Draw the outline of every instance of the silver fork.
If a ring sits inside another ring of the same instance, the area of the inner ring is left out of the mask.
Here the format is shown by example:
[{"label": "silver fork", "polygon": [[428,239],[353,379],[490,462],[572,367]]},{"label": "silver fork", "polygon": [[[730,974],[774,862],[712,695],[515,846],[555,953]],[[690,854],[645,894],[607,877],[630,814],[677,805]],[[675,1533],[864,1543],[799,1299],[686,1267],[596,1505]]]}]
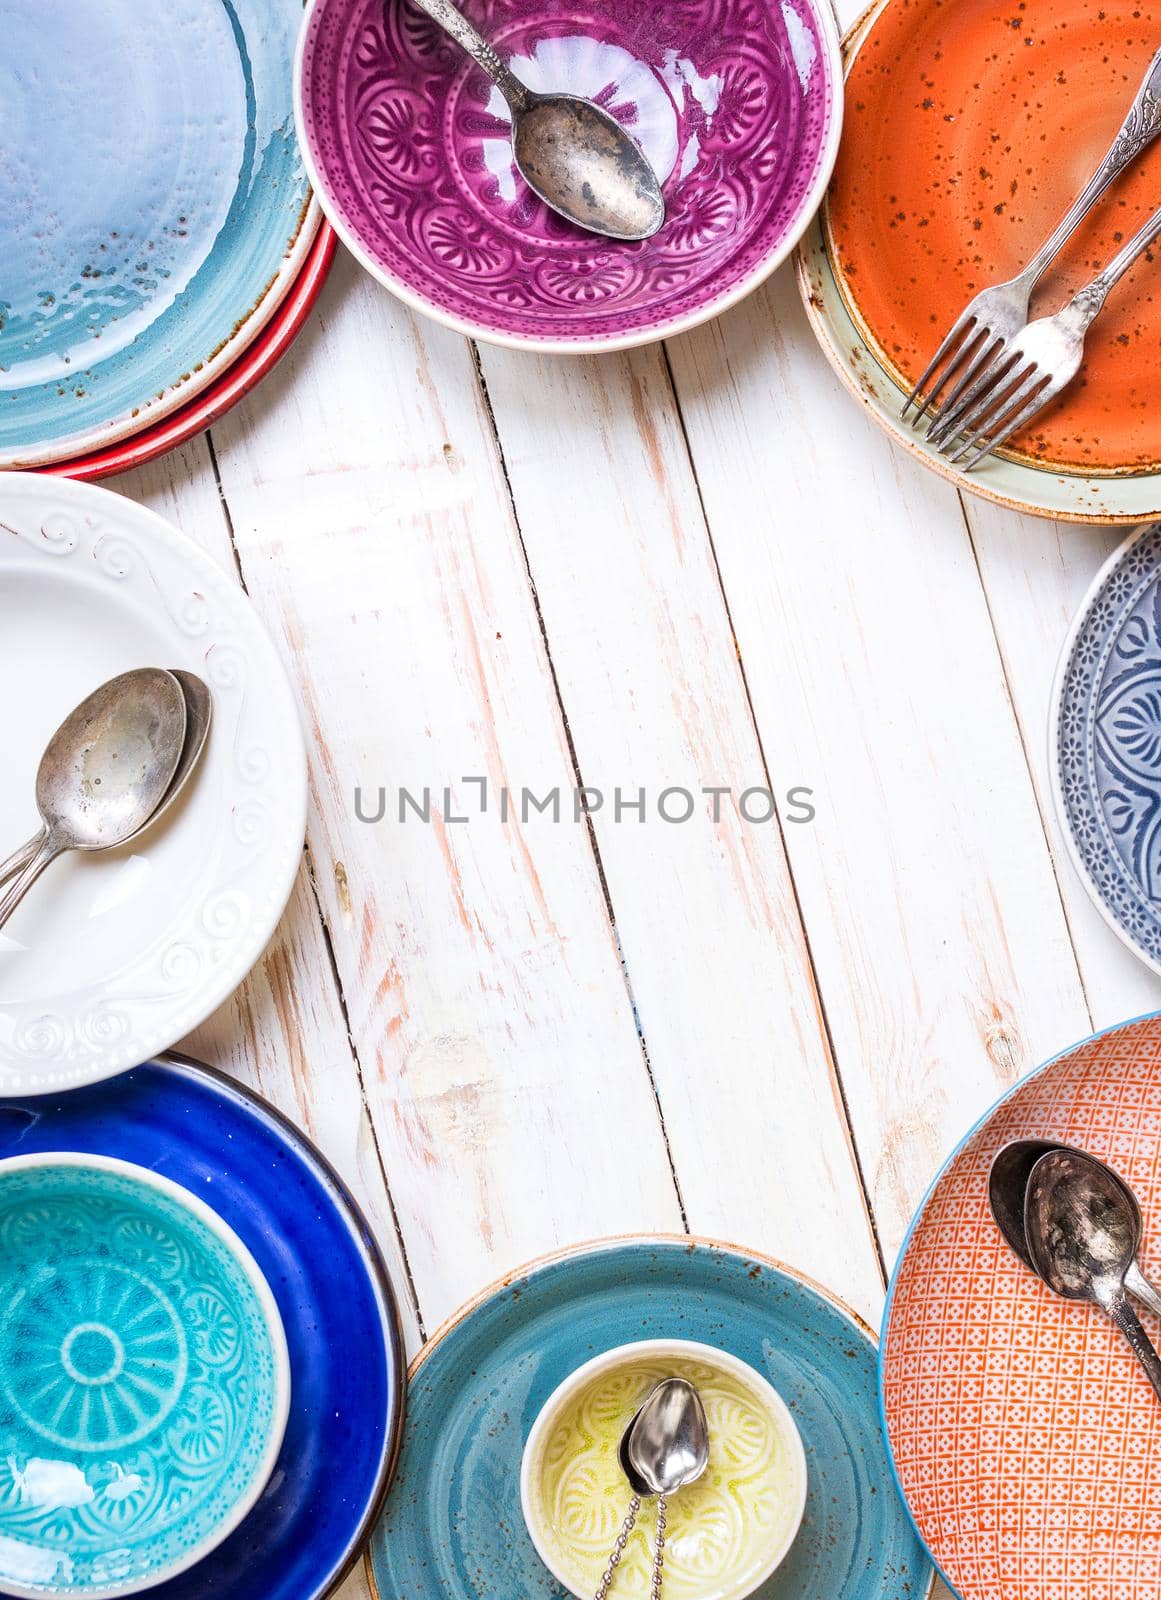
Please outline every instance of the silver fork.
[{"label": "silver fork", "polygon": [[[981,290],[961,313],[906,400],[900,416],[906,419],[914,406],[913,426],[917,427],[924,416],[935,409],[946,387],[956,380],[933,427],[938,429],[947,411],[956,405],[987,363],[1001,357],[1014,335],[1027,325],[1032,290],[1060,250],[1107,189],[1161,132],[1161,49],[1153,60],[1115,139],[1101,163],[1053,234],[1013,280]],[[943,372],[932,388],[926,388],[943,365]]]},{"label": "silver fork", "polygon": [[972,385],[958,407],[940,452],[969,472],[1060,394],[1080,370],[1088,328],[1103,309],[1110,291],[1133,264],[1161,236],[1161,209],[1157,210],[1101,273],[1055,314],[1029,323],[1013,337],[1002,359],[997,359]]}]

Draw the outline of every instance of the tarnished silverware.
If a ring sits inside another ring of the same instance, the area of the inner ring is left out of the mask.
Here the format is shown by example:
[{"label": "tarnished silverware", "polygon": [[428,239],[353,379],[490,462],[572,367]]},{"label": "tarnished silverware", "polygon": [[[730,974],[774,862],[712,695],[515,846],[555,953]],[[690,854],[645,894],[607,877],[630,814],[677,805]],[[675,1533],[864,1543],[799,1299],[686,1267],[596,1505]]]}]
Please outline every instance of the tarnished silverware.
[{"label": "tarnished silverware", "polygon": [[1161,233],[1161,213],[1158,209],[1099,274],[1054,315],[1032,321],[1014,335],[964,393],[957,405],[943,409],[927,437],[950,461],[970,471],[1029,422],[1071,383],[1081,367],[1088,329],[1104,307],[1112,288]]},{"label": "tarnished silverware", "polygon": [[912,423],[916,427],[924,416],[936,410],[947,387],[953,385],[942,404],[942,415],[954,408],[986,366],[1002,359],[1016,336],[1028,325],[1031,292],[1050,264],[1111,184],[1130,166],[1161,131],[1161,55],[1158,51],[1108,152],[1055,231],[1018,275],[1008,282],[988,287],[976,295],[957,319],[906,400],[901,414],[905,420],[913,410]]},{"label": "tarnished silverware", "polygon": [[[203,755],[212,723],[213,701],[208,685],[197,674],[173,667],[170,672],[180,685],[185,700],[187,719],[185,739],[177,767],[169,787],[156,810],[142,824],[134,838],[152,826],[171,808],[186,788]],[[44,837],[43,828],[0,865],[0,884],[5,883],[32,861]]]},{"label": "tarnished silverware", "polygon": [[[1031,1272],[1037,1272],[1027,1241],[1025,1229],[1025,1204],[1029,1178],[1039,1158],[1054,1150],[1072,1150],[1056,1141],[1025,1139],[1010,1143],[1001,1149],[993,1160],[989,1175],[989,1202],[992,1213],[1008,1245]],[[1132,1296],[1154,1313],[1161,1315],[1161,1294],[1145,1276],[1135,1256],[1125,1273],[1125,1287]],[[1140,1209],[1134,1194],[1114,1170],[1087,1152],[1077,1152],[1102,1170],[1111,1182],[1119,1186],[1124,1203],[1134,1217],[1138,1239],[1143,1229]]]},{"label": "tarnished silverware", "polygon": [[585,229],[610,238],[629,241],[649,238],[664,222],[665,206],[658,177],[639,146],[616,120],[594,102],[571,94],[534,92],[516,76],[451,0],[416,0],[423,10],[478,63],[499,89],[511,112],[513,149],[517,167],[531,189],[553,210]]},{"label": "tarnished silverware", "polygon": [[1031,1170],[1025,1204],[1025,1228],[1028,1247],[1037,1272],[1049,1288],[1066,1299],[1088,1301],[1102,1308],[1127,1340],[1157,1394],[1161,1398],[1161,1359],[1129,1302],[1125,1278],[1136,1257],[1140,1238],[1139,1210],[1125,1203],[1124,1185],[1107,1168],[1077,1150],[1055,1149],[1042,1156]]},{"label": "tarnished silverware", "polygon": [[156,811],[170,786],[184,747],[187,721],[186,701],[177,678],[163,669],[148,668],[125,674],[106,683],[72,712],[52,738],[40,762],[36,783],[36,801],[45,827],[34,854],[0,898],[1,928],[45,869],[63,852],[108,849],[133,837]]}]

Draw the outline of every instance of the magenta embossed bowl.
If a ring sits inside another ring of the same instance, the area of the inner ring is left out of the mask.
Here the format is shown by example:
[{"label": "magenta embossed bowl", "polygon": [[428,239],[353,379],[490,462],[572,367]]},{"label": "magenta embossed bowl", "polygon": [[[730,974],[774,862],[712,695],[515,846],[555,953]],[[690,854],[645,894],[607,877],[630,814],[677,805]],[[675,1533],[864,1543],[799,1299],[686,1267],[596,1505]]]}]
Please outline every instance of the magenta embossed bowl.
[{"label": "magenta embossed bowl", "polygon": [[600,240],[555,216],[526,188],[513,166],[506,106],[482,72],[409,0],[310,0],[298,51],[295,97],[300,139],[316,193],[341,238],[369,271],[409,304],[466,334],[509,346],[564,351],[620,349],[677,333],[713,317],[748,293],[788,256],[821,200],[837,153],[842,105],[840,47],[828,0],[606,0],[591,9],[585,0],[465,0],[464,9],[533,88],[566,90],[597,100],[631,130],[664,180],[668,219],[655,237],[635,244]]}]

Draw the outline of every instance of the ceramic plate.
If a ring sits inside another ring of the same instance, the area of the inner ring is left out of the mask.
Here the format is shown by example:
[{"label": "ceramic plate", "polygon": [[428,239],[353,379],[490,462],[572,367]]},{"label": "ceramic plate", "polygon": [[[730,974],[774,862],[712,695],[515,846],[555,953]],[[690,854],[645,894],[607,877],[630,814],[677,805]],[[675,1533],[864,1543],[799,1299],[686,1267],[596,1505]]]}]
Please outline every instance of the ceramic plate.
[{"label": "ceramic plate", "polygon": [[875,1404],[874,1339],[852,1313],[821,1290],[771,1261],[705,1242],[651,1237],[598,1243],[534,1265],[485,1294],[437,1335],[414,1367],[402,1455],[395,1487],[373,1540],[368,1562],[380,1600],[473,1600],[497,1590],[535,1600],[560,1596],[561,1590],[537,1556],[521,1516],[520,1473],[525,1441],[542,1406],[564,1378],[591,1358],[630,1339],[676,1337],[711,1344],[741,1358],[769,1380],[790,1407],[805,1446],[809,1483],[805,1520],[784,1563],[756,1593],[764,1600],[921,1600],[931,1573],[891,1486]]},{"label": "ceramic plate", "polygon": [[0,679],[7,687],[0,835],[5,855],[36,832],[35,775],[44,745],[66,713],[92,689],[117,673],[139,665],[177,666],[201,673],[214,693],[214,722],[205,759],[187,794],[156,828],[120,851],[56,861],[0,933],[0,1094],[37,1093],[91,1081],[125,1069],[184,1036],[228,997],[259,958],[285,906],[301,859],[306,809],[305,754],[293,694],[273,647],[240,587],[188,539],[153,513],[102,489],[33,475],[0,475]]},{"label": "ceramic plate", "polygon": [[[1156,1278],[1161,1269],[1161,1015],[1118,1026],[1073,1048],[1025,1079],[986,1116],[945,1165],[912,1225],[889,1291],[882,1356],[883,1402],[889,1447],[916,1526],[945,1577],[965,1600],[1155,1600],[1161,1577],[1161,1407],[1122,1337],[1096,1308],[1055,1298],[1009,1251],[987,1209],[987,1175],[994,1153],[1009,1140],[1037,1136],[1085,1148],[1111,1164],[1134,1188],[1144,1213],[1143,1271]],[[1154,1343],[1161,1341],[1161,1320],[1142,1313]]]},{"label": "ceramic plate", "polygon": [[73,0],[62,10],[31,0],[0,0],[0,31],[6,44],[0,74],[0,217],[4,278],[0,291],[0,466],[33,466],[96,449],[140,428],[143,415],[163,416],[209,385],[263,327],[296,276],[319,224],[296,145],[291,100],[291,63],[301,10],[299,0],[169,0],[164,27],[145,26],[137,0]]},{"label": "ceramic plate", "polygon": [[0,1473],[0,1580],[7,1594],[96,1600],[149,1588],[197,1563],[236,1528],[263,1492],[282,1444],[291,1397],[286,1339],[272,1294],[247,1249],[200,1198],[135,1164],[55,1152],[0,1161],[0,1430],[5,1454]]},{"label": "ceramic plate", "polygon": [[1161,526],[1133,535],[1103,567],[1074,620],[1062,654],[1052,701],[1049,761],[1058,818],[1076,868],[1104,919],[1135,953],[1161,973]]},{"label": "ceramic plate", "polygon": [[746,294],[784,259],[822,196],[837,150],[841,111],[839,48],[829,5],[809,0],[754,6],[747,0],[685,0],[660,8],[642,0],[595,8],[561,7],[546,0],[475,0],[466,9],[533,88],[560,88],[597,100],[633,132],[664,181],[668,220],[655,238],[639,244],[609,243],[560,220],[531,195],[513,168],[507,113],[497,90],[410,0],[311,0],[298,56],[296,101],[301,139],[312,181],[331,220],[364,266],[408,303],[467,334],[505,344],[563,350],[620,348],[672,334],[712,317]]},{"label": "ceramic plate", "polygon": [[291,287],[266,326],[238,358],[197,397],[164,418],[103,449],[48,466],[45,472],[91,482],[139,467],[178,447],[212,425],[255,387],[274,369],[300,333],[328,276],[337,248],[337,235],[324,222]]},{"label": "ceramic plate", "polygon": [[330,1168],[298,1132],[248,1091],[201,1066],[175,1061],[146,1064],[112,1082],[53,1097],[0,1103],[0,1157],[63,1149],[136,1162],[212,1201],[215,1211],[249,1249],[275,1296],[289,1345],[292,1400],[284,1446],[265,1490],[249,1518],[203,1562],[149,1592],[154,1600],[321,1600],[333,1592],[357,1557],[390,1478],[402,1419],[404,1376],[395,1305],[378,1251],[353,1201]]},{"label": "ceramic plate", "polygon": [[[1161,37],[1161,15],[1130,0],[1033,0],[1015,10],[997,0],[959,0],[953,8],[934,0],[885,0],[847,36],[847,125],[827,204],[799,247],[799,282],[812,324],[839,376],[882,426],[928,465],[965,489],[1033,514],[1091,522],[1141,522],[1161,512],[1161,411],[1154,403],[1152,377],[1161,354],[1161,297],[1152,290],[1153,265],[1141,261],[1113,298],[1088,342],[1085,368],[1078,382],[1000,456],[971,474],[949,467],[899,416],[905,396],[959,312],[978,288],[1011,276],[1051,230],[1107,147]],[[1161,153],[1154,147],[1098,210],[1043,283],[1033,311],[1051,311],[1086,280],[1155,206]]]}]

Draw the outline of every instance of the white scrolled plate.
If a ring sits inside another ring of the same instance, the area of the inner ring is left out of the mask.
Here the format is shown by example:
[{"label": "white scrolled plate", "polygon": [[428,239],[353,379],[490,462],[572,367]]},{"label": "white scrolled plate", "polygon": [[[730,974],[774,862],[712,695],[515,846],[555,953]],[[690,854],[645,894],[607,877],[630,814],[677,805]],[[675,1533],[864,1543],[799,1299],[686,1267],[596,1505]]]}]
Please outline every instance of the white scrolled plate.
[{"label": "white scrolled plate", "polygon": [[287,903],[302,854],[307,794],[304,740],[291,687],[268,635],[239,585],[192,541],[154,513],[106,490],[62,479],[0,473],[0,681],[4,686],[4,758],[0,768],[0,859],[32,836],[39,826],[34,783],[42,749],[67,712],[95,687],[119,673],[143,665],[185,668],[202,675],[212,690],[215,717],[203,762],[185,794],[156,826],[116,852],[66,856],[53,863],[0,933],[0,1095],[30,1095],[91,1083],[135,1066],[179,1041],[225,1000],[260,958]]}]

